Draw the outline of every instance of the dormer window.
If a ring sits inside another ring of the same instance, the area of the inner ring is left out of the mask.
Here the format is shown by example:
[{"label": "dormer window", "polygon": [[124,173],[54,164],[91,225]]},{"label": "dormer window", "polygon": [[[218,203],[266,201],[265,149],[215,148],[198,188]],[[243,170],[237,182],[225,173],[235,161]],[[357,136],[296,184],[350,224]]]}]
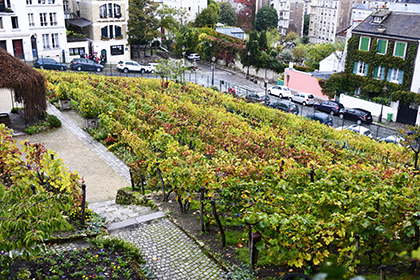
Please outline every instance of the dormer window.
[{"label": "dormer window", "polygon": [[382,17],[378,16],[374,16],[373,21],[375,23],[380,23],[382,21]]}]

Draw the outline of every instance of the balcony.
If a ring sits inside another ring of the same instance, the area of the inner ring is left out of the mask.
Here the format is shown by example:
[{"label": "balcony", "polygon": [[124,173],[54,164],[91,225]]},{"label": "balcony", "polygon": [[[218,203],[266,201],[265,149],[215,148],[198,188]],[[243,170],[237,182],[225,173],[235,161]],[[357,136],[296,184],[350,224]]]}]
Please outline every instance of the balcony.
[{"label": "balcony", "polygon": [[4,5],[0,5],[0,13],[13,14],[15,10],[15,6],[13,4],[11,5],[8,7],[7,7]]}]

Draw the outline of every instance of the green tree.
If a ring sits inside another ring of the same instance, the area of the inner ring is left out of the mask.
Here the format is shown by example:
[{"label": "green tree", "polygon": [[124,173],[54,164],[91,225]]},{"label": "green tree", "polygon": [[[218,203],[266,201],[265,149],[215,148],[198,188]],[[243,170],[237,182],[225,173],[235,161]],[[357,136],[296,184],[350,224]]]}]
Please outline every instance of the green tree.
[{"label": "green tree", "polygon": [[414,153],[414,168],[418,170],[418,159],[420,151],[420,128],[419,124],[414,126],[407,126],[405,130],[400,131],[400,133],[404,139],[404,144],[411,149]]},{"label": "green tree", "polygon": [[272,28],[268,30],[267,30],[266,34],[267,40],[267,44],[268,46],[273,48],[277,46],[279,41],[281,40],[281,36],[277,28]]},{"label": "green tree", "polygon": [[266,30],[273,28],[276,28],[278,24],[278,17],[277,12],[274,8],[270,6],[265,5],[257,12],[256,17],[256,27],[257,31],[261,31]]},{"label": "green tree", "polygon": [[283,59],[287,61],[291,61],[293,59],[293,55],[291,51],[287,49],[285,50],[281,53],[282,60]]},{"label": "green tree", "polygon": [[304,19],[303,35],[308,35],[309,27],[310,18],[310,14],[305,14]]},{"label": "green tree", "polygon": [[204,9],[203,9],[200,14],[199,13],[195,20],[195,26],[200,28],[203,27],[209,27],[214,28],[218,20],[218,16],[212,7],[208,7]]},{"label": "green tree", "polygon": [[310,39],[308,35],[303,35],[300,39],[300,43],[303,44],[308,44]]},{"label": "green tree", "polygon": [[314,68],[317,69],[319,68],[319,62],[323,59],[330,55],[332,53],[337,49],[336,45],[335,45],[331,43],[321,43],[323,44],[318,44],[312,45],[308,48],[307,55],[305,63],[306,65]]},{"label": "green tree", "polygon": [[212,8],[217,15],[218,16],[219,16],[220,10],[220,8],[217,2],[213,0],[208,0],[207,7],[208,7]]},{"label": "green tree", "polygon": [[[140,57],[140,46],[149,44],[154,39],[159,36],[160,33],[158,29],[160,22],[156,15],[158,4],[151,0],[130,0],[129,9],[128,32],[128,43],[132,45],[137,46],[138,54]],[[146,52],[146,48],[144,48],[144,53]]]},{"label": "green tree", "polygon": [[291,31],[286,35],[285,42],[294,41],[294,40],[299,38],[298,34],[293,31]]},{"label": "green tree", "polygon": [[230,3],[228,2],[220,2],[219,6],[220,8],[219,18],[219,22],[224,24],[228,26],[236,26],[237,20],[237,16],[234,9]]},{"label": "green tree", "polygon": [[298,44],[292,51],[292,54],[296,62],[302,62],[303,60],[306,56],[306,51],[307,47],[306,46],[302,44]]}]

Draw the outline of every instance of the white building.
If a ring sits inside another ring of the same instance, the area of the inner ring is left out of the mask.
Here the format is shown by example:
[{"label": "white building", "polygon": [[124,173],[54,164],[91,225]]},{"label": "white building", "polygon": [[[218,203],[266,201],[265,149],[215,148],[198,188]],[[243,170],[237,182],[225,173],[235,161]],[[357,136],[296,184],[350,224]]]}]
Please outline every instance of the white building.
[{"label": "white building", "polygon": [[31,61],[38,57],[51,57],[57,60],[61,60],[66,48],[66,31],[65,27],[63,9],[61,0],[19,0],[10,5],[10,0],[0,0],[0,46],[16,57]]},{"label": "white building", "polygon": [[289,26],[290,16],[290,9],[291,1],[289,0],[270,0],[270,6],[274,8],[277,12],[279,20],[278,23],[278,29],[280,34],[286,37]]},{"label": "white building", "polygon": [[163,5],[166,5],[171,8],[177,9],[184,8],[186,12],[186,17],[187,21],[194,21],[196,17],[203,9],[207,8],[207,0],[155,0],[156,3],[159,3]]}]

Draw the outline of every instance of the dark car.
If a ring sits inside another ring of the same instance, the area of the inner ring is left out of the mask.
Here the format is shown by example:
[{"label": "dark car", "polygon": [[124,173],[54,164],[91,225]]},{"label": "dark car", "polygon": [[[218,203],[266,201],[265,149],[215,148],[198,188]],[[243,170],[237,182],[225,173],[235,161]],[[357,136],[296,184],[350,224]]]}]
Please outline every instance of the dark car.
[{"label": "dark car", "polygon": [[359,124],[363,123],[368,124],[372,123],[372,116],[370,112],[366,110],[358,108],[348,108],[350,109],[346,109],[339,113],[339,117],[342,118],[355,121]]},{"label": "dark car", "polygon": [[341,103],[334,101],[324,101],[320,103],[316,103],[314,106],[314,108],[320,111],[322,111],[332,115],[338,115],[340,111],[343,111],[344,109],[343,103],[342,105]]},{"label": "dark car", "polygon": [[290,113],[297,115],[299,114],[299,109],[297,105],[292,102],[288,101],[279,101],[269,105],[270,107],[281,110],[285,112]]},{"label": "dark car", "polygon": [[67,67],[65,64],[61,63],[58,62],[53,59],[49,58],[38,58],[34,63],[34,67],[38,68],[43,69],[60,70],[63,71],[67,69]]},{"label": "dark car", "polygon": [[245,96],[245,101],[252,103],[263,103],[263,101],[261,97],[257,94],[254,94],[252,93]]},{"label": "dark car", "polygon": [[104,66],[100,64],[95,62],[95,61],[84,58],[76,58],[71,61],[70,66],[71,69],[79,71],[94,71],[99,72],[103,71]]},{"label": "dark car", "polygon": [[317,113],[306,115],[306,118],[308,118],[312,120],[317,121],[322,124],[324,124],[328,126],[333,126],[333,119],[331,115],[324,113],[319,112]]}]

